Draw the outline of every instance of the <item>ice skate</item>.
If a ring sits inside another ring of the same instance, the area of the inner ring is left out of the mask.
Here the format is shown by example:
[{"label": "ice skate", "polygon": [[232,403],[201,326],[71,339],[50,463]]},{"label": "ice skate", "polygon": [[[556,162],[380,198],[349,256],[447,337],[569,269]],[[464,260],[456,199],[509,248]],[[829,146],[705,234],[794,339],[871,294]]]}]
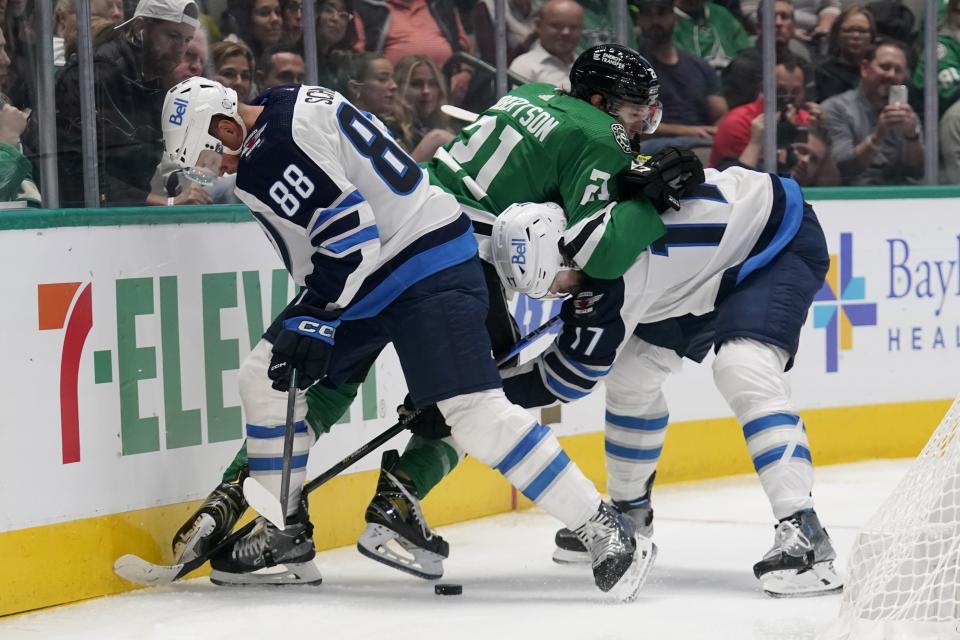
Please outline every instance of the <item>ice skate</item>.
[{"label": "ice skate", "polygon": [[228,535],[247,508],[247,503],[243,497],[242,482],[247,475],[245,469],[236,482],[223,482],[214,489],[197,510],[176,533],[171,543],[176,563],[184,563],[206,553]]},{"label": "ice skate", "polygon": [[646,538],[636,536],[631,519],[619,513],[608,504],[602,502],[597,512],[583,525],[574,531],[590,554],[595,583],[601,591],[610,593],[620,601],[629,602],[635,600],[648,575],[656,556],[656,545]]},{"label": "ice skate", "polygon": [[449,554],[448,544],[438,535],[431,531],[424,518],[413,487],[399,479],[393,474],[400,457],[395,450],[384,452],[376,493],[365,513],[365,519],[368,524],[358,540],[357,547],[361,554],[394,568],[425,579],[437,579],[443,576],[443,561]]},{"label": "ice skate", "polygon": [[780,522],[776,527],[774,545],[754,567],[754,573],[759,580],[765,592],[772,597],[795,597],[814,596],[840,592],[844,583],[833,568],[836,555],[826,530],[822,527],[814,510],[808,509],[796,513]]},{"label": "ice skate", "polygon": [[[630,518],[634,525],[636,533],[646,538],[652,538],[653,532],[653,512],[651,500],[651,490],[655,476],[655,472],[646,483],[646,489],[643,495],[633,500],[617,501],[612,501],[613,508]],[[555,535],[556,548],[552,557],[555,562],[561,564],[586,564],[590,562],[590,555],[574,532],[566,528],[560,528]]]},{"label": "ice skate", "polygon": [[321,575],[314,561],[315,549],[312,537],[313,528],[308,517],[305,502],[301,502],[301,508],[295,516],[288,518],[285,529],[281,531],[263,517],[258,517],[256,527],[248,534],[229,547],[222,550],[212,557],[210,578],[213,583],[224,586],[321,584]]}]

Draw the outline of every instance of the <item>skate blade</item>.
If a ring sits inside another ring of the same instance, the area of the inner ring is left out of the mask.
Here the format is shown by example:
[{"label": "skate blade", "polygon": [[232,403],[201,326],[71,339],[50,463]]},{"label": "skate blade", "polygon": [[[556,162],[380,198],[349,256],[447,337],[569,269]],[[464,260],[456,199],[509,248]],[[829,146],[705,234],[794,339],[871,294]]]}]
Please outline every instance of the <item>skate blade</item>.
[{"label": "skate blade", "polygon": [[809,570],[786,570],[769,572],[761,577],[761,586],[766,594],[775,598],[813,597],[840,593],[843,588],[843,581],[835,571],[832,560],[813,564]]},{"label": "skate blade", "polygon": [[581,564],[590,565],[591,561],[589,552],[585,551],[573,551],[556,547],[552,556],[552,559],[555,563],[565,565],[572,565]]},{"label": "skate blade", "polygon": [[186,563],[198,557],[201,553],[200,546],[216,527],[216,521],[209,513],[202,513],[192,528],[187,534],[186,538],[179,541],[174,547],[174,551],[175,563]]},{"label": "skate blade", "polygon": [[443,556],[416,546],[387,527],[377,524],[368,524],[358,540],[357,549],[362,555],[398,570],[423,579],[434,580],[443,577]]},{"label": "skate blade", "polygon": [[318,585],[322,583],[322,576],[314,561],[310,560],[306,562],[282,564],[250,573],[231,573],[213,569],[210,574],[211,583],[221,586],[237,587],[252,586],[295,586]]},{"label": "skate blade", "polygon": [[627,603],[635,601],[649,574],[657,555],[657,546],[651,540],[637,536],[637,549],[630,567],[609,592],[618,601]]}]

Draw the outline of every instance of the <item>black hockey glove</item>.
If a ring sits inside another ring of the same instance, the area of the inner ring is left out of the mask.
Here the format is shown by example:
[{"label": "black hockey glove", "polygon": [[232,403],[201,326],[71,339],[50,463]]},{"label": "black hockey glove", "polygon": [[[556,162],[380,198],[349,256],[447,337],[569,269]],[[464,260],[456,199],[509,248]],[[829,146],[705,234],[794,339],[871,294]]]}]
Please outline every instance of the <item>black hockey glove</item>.
[{"label": "black hockey glove", "polygon": [[[444,418],[435,404],[420,409],[420,414],[405,425],[414,434],[431,439],[441,439],[451,435],[450,427],[446,423]],[[404,398],[404,404],[397,407],[398,414],[402,420],[412,414],[416,410],[409,395]]]},{"label": "black hockey glove", "polygon": [[620,175],[620,189],[624,197],[634,197],[641,195],[648,198],[661,214],[669,208],[680,210],[679,199],[686,189],[704,182],[705,178],[701,160],[691,151],[674,147],[667,147],[652,156],[647,162]]},{"label": "black hockey glove", "polygon": [[309,314],[309,310],[295,306],[288,309],[288,316],[283,322],[283,328],[274,341],[272,355],[268,373],[274,389],[284,392],[289,390],[292,369],[297,371],[297,389],[305,390],[325,375],[333,348],[335,331],[340,320],[322,320]]}]

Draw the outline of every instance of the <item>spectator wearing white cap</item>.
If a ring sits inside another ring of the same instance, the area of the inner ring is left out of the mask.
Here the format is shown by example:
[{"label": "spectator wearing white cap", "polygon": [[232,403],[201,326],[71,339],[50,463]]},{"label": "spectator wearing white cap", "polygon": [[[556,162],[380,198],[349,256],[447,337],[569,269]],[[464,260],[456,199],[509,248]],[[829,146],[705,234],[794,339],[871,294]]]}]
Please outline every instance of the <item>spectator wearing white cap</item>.
[{"label": "spectator wearing white cap", "polygon": [[[199,22],[199,9],[194,0],[140,0],[132,18],[100,36],[94,52],[94,75],[97,135],[97,165],[99,177],[99,202],[108,205],[167,204],[166,199],[150,195],[150,179],[162,155],[161,114],[166,87],[165,81],[179,64]],[[66,207],[83,205],[83,195],[79,69],[76,61],[69,61],[57,81],[58,110],[57,115],[58,137],[61,151],[60,172],[61,201]],[[179,203],[190,202],[197,192],[184,192]]]}]

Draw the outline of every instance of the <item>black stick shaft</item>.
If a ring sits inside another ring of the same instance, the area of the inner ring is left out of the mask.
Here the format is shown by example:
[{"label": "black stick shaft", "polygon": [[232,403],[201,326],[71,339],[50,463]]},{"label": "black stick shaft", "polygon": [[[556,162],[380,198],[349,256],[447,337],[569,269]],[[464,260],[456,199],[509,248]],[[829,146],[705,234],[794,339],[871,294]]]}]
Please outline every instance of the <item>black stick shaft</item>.
[{"label": "black stick shaft", "polygon": [[285,426],[282,464],[280,501],[282,516],[285,520],[288,510],[293,447],[295,432],[295,409],[297,393],[297,372],[295,368],[291,370],[289,385]]}]

